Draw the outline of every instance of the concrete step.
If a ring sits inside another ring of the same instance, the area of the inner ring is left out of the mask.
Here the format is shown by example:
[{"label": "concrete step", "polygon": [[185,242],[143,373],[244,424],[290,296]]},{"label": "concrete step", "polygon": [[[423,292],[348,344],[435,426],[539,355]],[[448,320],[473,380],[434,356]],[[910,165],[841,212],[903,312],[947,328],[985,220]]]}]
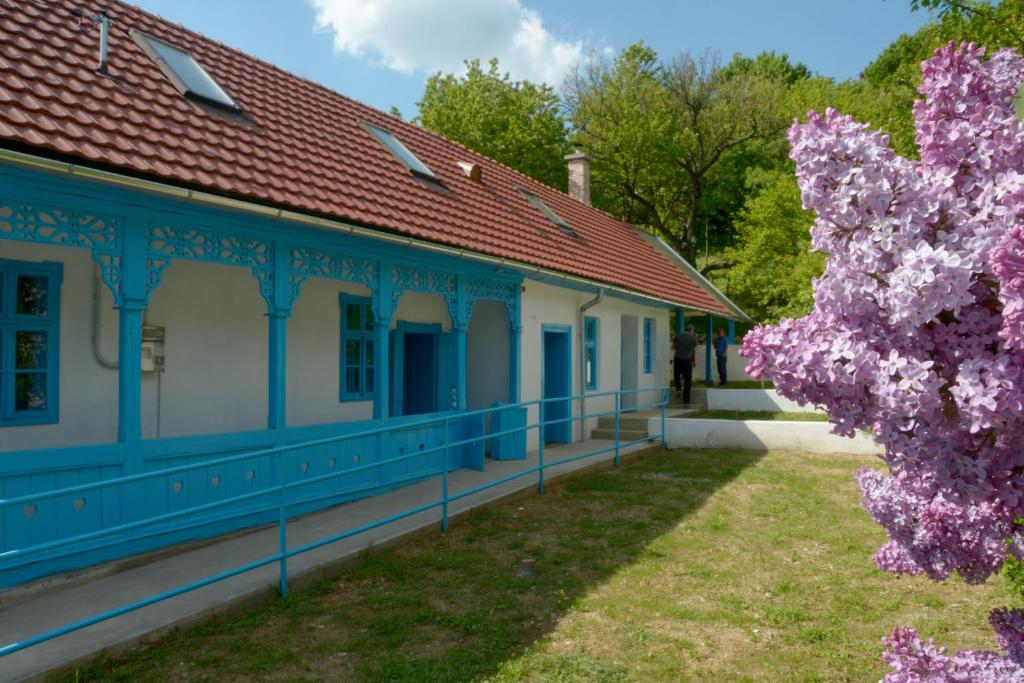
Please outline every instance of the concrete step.
[{"label": "concrete step", "polygon": [[678,407],[674,407],[670,406],[666,411],[666,418],[684,417],[705,411],[703,407],[691,404],[687,405],[680,404]]},{"label": "concrete step", "polygon": [[693,406],[706,409],[707,403],[707,396],[705,388],[695,386],[691,388],[691,404],[688,405],[683,403],[681,397],[677,397],[673,388],[670,392],[668,408],[694,407]]},{"label": "concrete step", "polygon": [[[619,430],[619,441],[632,441],[648,437],[649,435],[646,429],[642,430]],[[592,431],[590,437],[592,439],[597,439],[614,440],[615,436],[614,429],[601,429],[599,428]]]},{"label": "concrete step", "polygon": [[[634,417],[627,414],[620,415],[619,424],[620,430],[643,431],[647,432],[648,424],[648,417]],[[614,430],[615,422],[614,416],[604,416],[599,418],[597,428],[603,430]]]}]

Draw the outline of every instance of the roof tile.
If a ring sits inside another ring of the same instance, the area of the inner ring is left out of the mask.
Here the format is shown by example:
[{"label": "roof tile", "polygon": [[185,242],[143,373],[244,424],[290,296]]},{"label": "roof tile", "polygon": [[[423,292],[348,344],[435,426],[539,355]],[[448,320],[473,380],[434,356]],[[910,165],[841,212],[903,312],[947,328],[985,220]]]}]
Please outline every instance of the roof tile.
[{"label": "roof tile", "polygon": [[[113,165],[127,172],[321,214],[576,275],[687,305],[726,313],[724,305],[624,223],[454,143],[134,7],[111,0],[107,8],[116,29],[110,35],[110,76],[104,78],[93,70],[98,38],[96,30],[78,30],[78,20],[68,14],[81,0],[53,0],[45,10],[34,3],[1,1],[0,34],[11,37],[0,49],[0,145],[30,145],[41,154],[51,153]],[[184,98],[128,34],[133,27],[188,50],[243,108],[244,116],[230,115]],[[388,129],[438,175],[446,190],[417,179],[357,123],[362,119]],[[515,189],[526,186],[573,226],[580,240],[564,235]],[[457,166],[458,161],[476,162],[483,168],[483,185],[467,180]]]}]

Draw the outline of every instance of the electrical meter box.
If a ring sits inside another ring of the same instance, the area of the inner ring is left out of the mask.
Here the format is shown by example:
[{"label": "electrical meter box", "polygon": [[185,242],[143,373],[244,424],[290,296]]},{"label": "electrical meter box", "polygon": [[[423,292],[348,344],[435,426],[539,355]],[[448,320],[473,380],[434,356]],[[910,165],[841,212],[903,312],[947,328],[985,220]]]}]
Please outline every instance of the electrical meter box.
[{"label": "electrical meter box", "polygon": [[141,370],[145,372],[161,372],[164,368],[164,352],[165,330],[164,326],[143,325],[142,332],[142,347]]}]

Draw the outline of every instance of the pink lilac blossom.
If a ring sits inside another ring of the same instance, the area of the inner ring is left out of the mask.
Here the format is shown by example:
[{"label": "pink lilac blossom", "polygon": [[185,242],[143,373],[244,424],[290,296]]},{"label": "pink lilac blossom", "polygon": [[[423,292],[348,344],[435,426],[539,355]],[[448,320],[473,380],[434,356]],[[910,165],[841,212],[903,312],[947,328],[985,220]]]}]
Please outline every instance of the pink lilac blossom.
[{"label": "pink lilac blossom", "polygon": [[[979,583],[999,571],[1009,551],[1021,557],[1024,533],[1014,522],[1024,517],[1024,126],[1014,113],[1013,100],[1024,77],[1024,61],[1013,51],[1000,51],[987,60],[981,47],[949,44],[922,65],[922,96],[914,108],[920,161],[905,160],[890,148],[887,137],[831,109],[791,128],[789,138],[804,206],[818,215],[812,230],[812,247],[828,255],[824,272],[814,283],[814,307],[809,315],[752,330],[741,349],[753,378],[769,378],[783,396],[827,409],[835,433],[847,435],[869,428],[883,448],[888,474],[867,468],[857,474],[864,506],[887,532],[889,541],[874,556],[879,568],[897,573],[925,574],[937,581],[954,574]],[[952,655],[920,640],[911,629],[897,629],[888,641],[889,682],[1024,680],[1024,617],[1020,611],[995,610],[990,618],[1006,655],[966,650]]]}]

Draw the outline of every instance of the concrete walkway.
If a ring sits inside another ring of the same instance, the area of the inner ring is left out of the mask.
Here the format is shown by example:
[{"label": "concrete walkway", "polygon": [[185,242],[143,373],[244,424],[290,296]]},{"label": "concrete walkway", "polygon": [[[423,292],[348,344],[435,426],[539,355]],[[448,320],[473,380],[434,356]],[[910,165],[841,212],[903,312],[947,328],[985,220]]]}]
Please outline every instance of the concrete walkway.
[{"label": "concrete walkway", "polygon": [[[164,552],[148,563],[76,583],[70,583],[31,594],[0,609],[0,646],[16,642],[41,633],[262,558],[278,552],[278,531],[275,525],[247,533],[230,535],[200,547],[190,546],[178,554]],[[0,659],[0,681],[19,681],[88,660],[103,650],[117,652],[180,627],[251,606],[277,589],[278,565],[274,563],[37,645]],[[399,489],[305,516],[288,524],[288,548],[315,541],[433,501],[441,496],[440,476]],[[435,508],[289,559],[289,577],[293,590],[319,578],[368,548],[426,528],[439,528],[441,509]],[[450,473],[449,494],[458,493],[536,465],[537,453],[531,453],[525,461],[488,461],[484,473],[463,469]],[[536,472],[450,503],[450,517],[515,493],[537,488]],[[608,441],[594,440],[544,449],[547,462],[613,445]],[[544,470],[546,481],[613,459],[613,453],[609,452]],[[621,453],[632,453],[650,448],[654,443],[622,448]]]}]

